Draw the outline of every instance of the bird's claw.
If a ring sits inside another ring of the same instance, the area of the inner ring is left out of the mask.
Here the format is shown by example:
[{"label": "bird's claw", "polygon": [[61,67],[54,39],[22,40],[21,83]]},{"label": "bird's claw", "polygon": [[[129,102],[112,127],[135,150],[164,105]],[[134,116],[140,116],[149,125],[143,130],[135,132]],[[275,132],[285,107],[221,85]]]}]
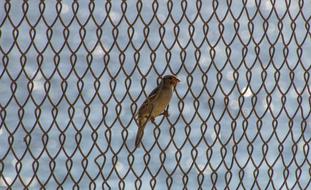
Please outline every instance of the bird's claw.
[{"label": "bird's claw", "polygon": [[156,120],[154,119],[156,118],[152,117],[150,118],[151,122],[154,122]]},{"label": "bird's claw", "polygon": [[160,115],[162,115],[166,117],[170,116],[169,115],[168,111],[166,110]]}]

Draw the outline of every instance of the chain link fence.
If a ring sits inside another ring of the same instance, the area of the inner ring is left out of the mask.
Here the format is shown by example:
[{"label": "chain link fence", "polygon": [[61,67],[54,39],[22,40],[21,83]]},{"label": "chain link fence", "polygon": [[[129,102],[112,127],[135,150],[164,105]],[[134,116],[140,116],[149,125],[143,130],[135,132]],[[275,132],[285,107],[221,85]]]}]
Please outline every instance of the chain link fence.
[{"label": "chain link fence", "polygon": [[[311,139],[310,96],[311,35],[310,30],[311,0],[256,0],[222,1],[216,0],[176,1],[170,0],[148,1],[39,1],[31,0],[17,1],[3,0],[0,4],[0,59],[0,189],[244,189],[310,189],[311,163],[310,143]],[[177,87],[169,107],[170,117],[159,116],[153,123],[147,123],[141,149],[136,149],[134,144],[137,128],[134,116],[143,101],[165,74],[175,74],[182,81]]]}]

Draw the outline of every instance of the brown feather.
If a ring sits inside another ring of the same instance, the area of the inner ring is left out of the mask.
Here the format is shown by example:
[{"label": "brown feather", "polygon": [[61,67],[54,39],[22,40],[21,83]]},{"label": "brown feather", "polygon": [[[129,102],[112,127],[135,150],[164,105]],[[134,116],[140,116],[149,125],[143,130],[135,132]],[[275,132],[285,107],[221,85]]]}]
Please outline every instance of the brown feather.
[{"label": "brown feather", "polygon": [[148,118],[142,117],[138,117],[138,128],[136,137],[135,144],[136,148],[140,147],[140,144],[143,137],[144,131],[144,129],[148,121]]}]

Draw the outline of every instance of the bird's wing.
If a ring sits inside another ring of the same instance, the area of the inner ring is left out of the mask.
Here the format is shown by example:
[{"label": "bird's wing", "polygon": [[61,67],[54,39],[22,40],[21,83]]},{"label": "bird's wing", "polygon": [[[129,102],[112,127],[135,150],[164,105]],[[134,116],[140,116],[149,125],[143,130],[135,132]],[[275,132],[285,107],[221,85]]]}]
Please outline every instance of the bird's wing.
[{"label": "bird's wing", "polygon": [[[155,88],[149,95],[147,99],[148,100],[149,99],[151,101],[155,99],[156,99],[157,95],[158,96],[160,88],[160,86],[159,86]],[[146,100],[145,101],[146,103]]]},{"label": "bird's wing", "polygon": [[139,109],[136,115],[140,115],[144,113],[146,114],[150,114],[151,110],[152,110],[152,106],[149,105],[153,102],[154,102],[154,100],[158,97],[160,89],[160,86],[157,87],[151,92],[147,98],[143,103]]}]

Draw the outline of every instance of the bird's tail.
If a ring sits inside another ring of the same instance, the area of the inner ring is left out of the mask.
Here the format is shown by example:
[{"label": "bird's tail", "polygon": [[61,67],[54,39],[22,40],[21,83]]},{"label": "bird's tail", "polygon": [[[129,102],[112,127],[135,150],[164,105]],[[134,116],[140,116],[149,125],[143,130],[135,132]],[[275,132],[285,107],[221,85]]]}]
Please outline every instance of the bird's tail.
[{"label": "bird's tail", "polygon": [[148,119],[138,118],[138,126],[139,124],[136,137],[135,144],[136,148],[140,147],[141,141],[143,137],[144,131],[144,129],[148,121]]},{"label": "bird's tail", "polygon": [[137,134],[136,138],[135,143],[136,148],[140,147],[140,145],[144,132],[144,130],[140,128],[138,128]]}]

